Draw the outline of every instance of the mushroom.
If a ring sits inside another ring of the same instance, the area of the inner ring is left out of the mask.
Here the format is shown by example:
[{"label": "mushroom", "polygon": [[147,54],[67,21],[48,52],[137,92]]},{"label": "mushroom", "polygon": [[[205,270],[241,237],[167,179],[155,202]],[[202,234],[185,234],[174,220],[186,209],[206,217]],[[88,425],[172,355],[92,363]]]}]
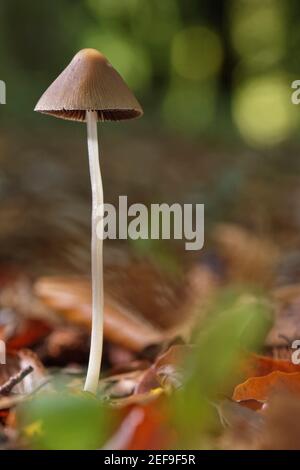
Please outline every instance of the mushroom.
[{"label": "mushroom", "polygon": [[103,189],[100,169],[97,130],[97,121],[115,121],[136,118],[143,114],[142,108],[119,74],[102,54],[94,49],[83,49],[77,53],[70,63],[46,91],[42,96],[35,107],[35,111],[55,116],[63,119],[87,122],[87,134],[89,163],[92,193],[92,227],[91,250],[92,292],[92,325],[90,354],[86,380],[84,390],[96,394],[100,374],[103,340],[103,236],[103,218],[104,210]]}]

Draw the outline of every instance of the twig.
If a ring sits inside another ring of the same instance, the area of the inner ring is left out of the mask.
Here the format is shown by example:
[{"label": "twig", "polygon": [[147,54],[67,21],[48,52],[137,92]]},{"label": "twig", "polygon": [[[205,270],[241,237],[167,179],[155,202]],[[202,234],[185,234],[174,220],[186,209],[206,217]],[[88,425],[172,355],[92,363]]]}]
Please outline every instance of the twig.
[{"label": "twig", "polygon": [[29,365],[13,376],[8,379],[1,387],[0,385],[0,395],[8,395],[17,384],[18,384],[28,375],[34,370],[32,366],[30,365]]}]

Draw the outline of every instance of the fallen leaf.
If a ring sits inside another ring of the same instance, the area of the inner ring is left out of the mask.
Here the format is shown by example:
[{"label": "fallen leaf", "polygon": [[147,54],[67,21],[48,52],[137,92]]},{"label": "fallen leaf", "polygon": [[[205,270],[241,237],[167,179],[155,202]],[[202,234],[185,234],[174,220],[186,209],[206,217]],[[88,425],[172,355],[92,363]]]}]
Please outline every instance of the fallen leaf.
[{"label": "fallen leaf", "polygon": [[288,391],[300,393],[300,372],[288,373],[279,371],[275,371],[265,376],[259,377],[252,377],[248,379],[243,383],[238,385],[235,389],[233,395],[233,400],[238,401],[252,400],[261,401],[266,401],[275,390],[282,389],[287,389]]},{"label": "fallen leaf", "polygon": [[265,418],[265,424],[262,435],[257,447],[263,450],[300,450],[300,405],[298,392],[297,394],[286,391],[280,393],[276,393],[271,398],[269,404],[264,414]]},{"label": "fallen leaf", "polygon": [[[56,277],[52,278],[40,278],[35,285],[35,291],[38,297],[44,300],[46,304],[54,310],[60,313],[70,322],[84,326],[90,330],[91,322],[91,291],[89,279],[83,278],[67,278]],[[104,337],[108,340],[127,348],[133,351],[138,352],[150,345],[160,343],[165,339],[164,334],[145,320],[138,316],[133,314],[106,296],[104,310]]]},{"label": "fallen leaf", "polygon": [[46,338],[52,329],[48,324],[44,322],[39,320],[29,319],[25,319],[24,321],[20,320],[18,326],[16,330],[7,341],[7,350],[14,350],[26,348],[31,347],[35,345],[39,342]]},{"label": "fallen leaf", "polygon": [[242,406],[242,403],[237,403],[230,400],[225,400],[216,406],[222,423],[225,429],[218,439],[218,443],[217,448],[221,448],[223,450],[252,450],[257,449],[258,445],[261,443],[264,430],[265,418],[262,414],[257,412],[250,408]]},{"label": "fallen leaf", "polygon": [[246,365],[245,369],[247,377],[255,377],[264,376],[271,373],[271,372],[278,371],[289,373],[296,372],[300,372],[300,365],[293,364],[291,361],[280,359],[275,359],[271,357],[252,354],[246,361]]},{"label": "fallen leaf", "polygon": [[152,450],[171,449],[175,442],[176,434],[174,428],[170,427],[170,422],[167,411],[163,405],[163,403],[158,401],[154,405],[154,402],[142,408],[144,415],[137,426],[131,441],[128,446],[127,450]]},{"label": "fallen leaf", "polygon": [[5,341],[8,349],[19,349],[32,346],[46,337],[53,328],[50,315],[48,310],[32,293],[32,284],[28,277],[21,270],[17,268],[1,266],[0,273],[0,339]]},{"label": "fallen leaf", "polygon": [[242,406],[242,405],[231,400],[227,399],[216,405],[215,405],[219,414],[221,422],[224,426],[237,427],[242,428],[247,428],[247,432],[251,428],[253,432],[254,431],[259,431],[264,423],[264,418],[261,414],[256,413],[249,407]]},{"label": "fallen leaf", "polygon": [[126,310],[137,312],[146,320],[158,328],[166,329],[182,321],[182,314],[178,310],[178,302],[185,300],[187,293],[187,286],[182,277],[172,277],[153,263],[148,260],[134,260],[121,267],[112,265],[106,266],[104,278],[105,291],[108,297],[112,299],[117,303],[123,306]]},{"label": "fallen leaf", "polygon": [[228,276],[231,281],[247,283],[251,283],[268,286],[272,283],[274,277],[276,264],[279,258],[279,250],[271,240],[258,236],[237,225],[229,224],[220,224],[216,226],[213,234],[213,238],[217,246],[218,253],[223,257],[227,265]]},{"label": "fallen leaf", "polygon": [[119,426],[115,432],[106,443],[101,450],[127,450],[133,439],[137,430],[138,426],[143,422],[144,418],[144,410],[140,407],[133,407],[121,422]]},{"label": "fallen leaf", "polygon": [[[193,328],[205,314],[209,302],[219,283],[218,277],[205,265],[193,265],[181,281],[174,284],[160,272],[149,264],[138,263],[118,272],[112,268],[107,269],[105,278],[104,335],[105,339],[134,352],[140,352],[154,345],[158,345],[178,337],[189,339]],[[70,322],[87,327],[90,332],[91,316],[91,291],[90,280],[85,277],[44,277],[37,280],[34,286],[35,294],[50,308],[59,313]]]},{"label": "fallen leaf", "polygon": [[140,394],[146,393],[153,389],[160,387],[166,390],[178,389],[183,384],[183,368],[186,357],[191,351],[192,347],[184,345],[173,345],[164,353],[157,357],[155,363],[144,372],[136,388],[135,393]]},{"label": "fallen leaf", "polygon": [[125,416],[122,420],[112,436],[102,449],[108,450],[154,450],[171,449],[175,442],[175,432],[169,423],[169,418],[167,410],[162,401],[157,401],[155,404],[151,403],[143,406],[137,405],[132,406],[125,410]]}]

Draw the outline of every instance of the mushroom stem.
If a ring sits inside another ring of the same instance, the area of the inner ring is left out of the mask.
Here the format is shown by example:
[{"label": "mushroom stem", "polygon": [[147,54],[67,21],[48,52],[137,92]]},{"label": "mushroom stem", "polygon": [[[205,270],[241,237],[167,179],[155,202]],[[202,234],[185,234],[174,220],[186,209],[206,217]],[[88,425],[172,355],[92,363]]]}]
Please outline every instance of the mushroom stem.
[{"label": "mushroom stem", "polygon": [[84,390],[95,394],[97,390],[101,365],[103,341],[103,309],[104,303],[103,290],[103,209],[104,205],[103,196],[103,190],[99,160],[98,138],[97,131],[97,112],[93,111],[86,111],[87,123],[88,149],[92,196],[92,225],[91,248],[92,293],[92,324],[90,354],[86,380]]}]

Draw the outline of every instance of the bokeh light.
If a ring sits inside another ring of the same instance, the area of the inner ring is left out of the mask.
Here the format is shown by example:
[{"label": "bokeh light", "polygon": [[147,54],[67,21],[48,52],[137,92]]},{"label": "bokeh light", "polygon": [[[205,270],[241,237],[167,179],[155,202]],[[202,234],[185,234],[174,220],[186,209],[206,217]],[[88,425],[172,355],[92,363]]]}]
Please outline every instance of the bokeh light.
[{"label": "bokeh light", "polygon": [[286,16],[282,13],[283,5],[280,0],[240,0],[232,2],[231,15],[231,37],[233,46],[240,56],[244,64],[252,68],[266,68],[277,63],[284,55],[286,42],[285,20]]},{"label": "bokeh light", "polygon": [[[300,63],[297,57],[300,46],[298,22],[300,11],[296,2],[286,2],[282,0],[232,0],[222,3],[222,8],[217,8],[208,0],[190,0],[186,2],[179,0],[87,0],[80,2],[61,1],[59,16],[53,2],[37,2],[29,0],[23,8],[18,0],[1,3],[0,28],[0,48],[3,73],[0,78],[8,83],[8,95],[14,99],[8,99],[4,115],[22,123],[31,119],[41,126],[43,122],[31,111],[39,95],[39,90],[43,90],[80,48],[93,47],[103,52],[136,94],[145,111],[143,123],[151,129],[161,115],[161,125],[167,129],[174,129],[183,136],[198,137],[199,133],[205,138],[215,134],[221,139],[231,140],[237,136],[236,127],[247,142],[257,146],[269,146],[281,142],[287,137],[297,138],[298,133],[292,133],[296,114],[300,123],[299,107],[290,107],[290,82],[300,78]],[[284,85],[288,89],[281,93],[284,79],[277,80],[276,91],[272,99],[267,92],[263,92],[260,115],[267,115],[262,124],[259,118],[252,118],[252,114],[243,110],[255,108],[258,98],[247,99],[253,84],[259,83],[259,89],[274,76],[290,77]],[[272,101],[272,109],[279,109],[269,118],[264,101]],[[29,25],[22,20],[27,15],[41,19]],[[232,106],[234,111],[234,121],[231,112]]]},{"label": "bokeh light", "polygon": [[211,29],[205,26],[193,26],[183,29],[176,34],[173,40],[171,54],[172,65],[177,73],[184,78],[192,80],[205,80],[217,74],[221,66],[223,57],[222,45],[218,35]]},{"label": "bokeh light", "polygon": [[[161,67],[165,67],[170,64],[167,60],[163,63],[159,62],[160,58],[163,56],[168,58],[170,43],[175,34],[181,27],[181,23],[180,14],[177,2],[173,0],[150,0],[138,0],[136,14],[131,16],[131,27],[134,32],[134,36],[138,38],[144,45],[152,50],[152,58],[155,62],[159,63]],[[136,21],[137,16],[139,20]],[[155,24],[155,31],[153,27]]]},{"label": "bokeh light", "polygon": [[264,76],[249,79],[237,89],[233,97],[233,118],[242,136],[249,144],[260,147],[267,147],[275,145],[285,140],[292,132],[296,124],[296,120],[295,107],[292,105],[290,97],[290,87],[288,81],[279,76]]}]

